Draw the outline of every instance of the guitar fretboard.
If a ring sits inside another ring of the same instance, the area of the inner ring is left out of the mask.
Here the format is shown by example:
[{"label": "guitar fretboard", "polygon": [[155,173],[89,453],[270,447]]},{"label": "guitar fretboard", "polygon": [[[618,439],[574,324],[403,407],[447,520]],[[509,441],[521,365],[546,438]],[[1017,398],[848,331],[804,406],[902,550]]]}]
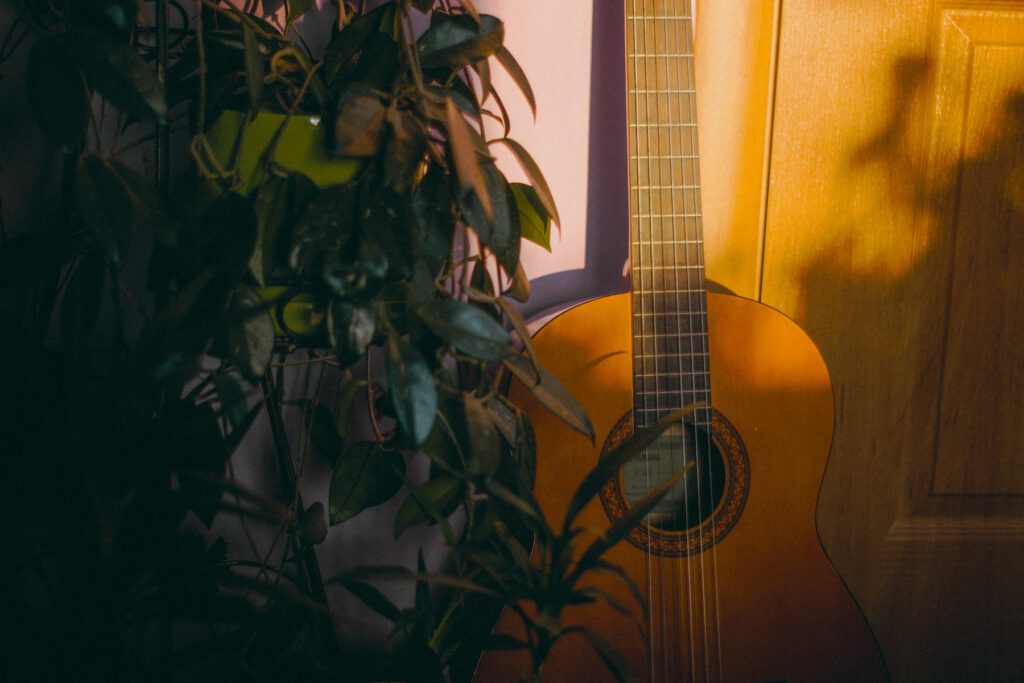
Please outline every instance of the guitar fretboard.
[{"label": "guitar fretboard", "polygon": [[[693,54],[693,34],[689,0],[626,0],[627,98],[630,191],[634,385],[634,424],[639,427],[650,424],[666,413],[697,401],[710,402],[705,284],[704,280]],[[707,423],[709,410],[700,411],[697,421]]]}]

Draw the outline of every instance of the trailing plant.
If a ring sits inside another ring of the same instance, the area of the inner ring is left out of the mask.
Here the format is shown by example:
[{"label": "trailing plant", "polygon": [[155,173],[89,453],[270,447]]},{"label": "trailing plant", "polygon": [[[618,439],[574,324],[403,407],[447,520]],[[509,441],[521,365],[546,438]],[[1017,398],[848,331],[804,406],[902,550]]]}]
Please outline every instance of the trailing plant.
[{"label": "trailing plant", "polygon": [[[512,136],[507,110],[490,76],[500,65],[533,108],[530,84],[503,42],[503,24],[464,0],[407,0],[334,3],[335,13],[312,23],[313,1],[287,0],[276,9],[203,1],[22,0],[2,55],[32,36],[25,87],[38,123],[65,158],[57,223],[6,239],[0,249],[0,285],[35,288],[36,325],[29,337],[5,342],[4,431],[18,482],[45,486],[50,470],[62,481],[48,496],[26,485],[5,502],[3,535],[16,558],[5,578],[6,620],[20,619],[23,636],[6,656],[15,672],[82,678],[198,677],[459,680],[468,679],[480,648],[523,648],[533,661],[525,676],[538,677],[550,647],[568,633],[584,633],[621,680],[631,675],[608,643],[560,620],[570,605],[610,598],[579,586],[588,571],[618,571],[601,557],[672,483],[666,483],[583,551],[573,517],[618,467],[657,433],[636,436],[582,483],[560,530],[552,529],[532,494],[534,451],[529,419],[502,391],[511,377],[527,385],[538,402],[593,441],[591,422],[571,394],[533,358],[524,323],[512,302],[530,293],[518,256],[523,238],[547,247],[556,204],[536,162]],[[324,578],[316,552],[333,527],[395,497],[403,497],[391,530],[395,538],[420,525],[436,525],[451,549],[451,561],[440,567],[365,567]],[[347,660],[338,647],[329,592],[338,585],[394,624],[393,656],[370,665]],[[280,473],[271,491],[249,489],[237,475],[256,447],[246,435],[265,422]],[[326,500],[303,501],[302,484],[316,458],[334,468]],[[523,637],[490,636],[490,619],[506,603],[522,618]],[[294,129],[314,122],[313,167],[292,163]],[[415,582],[415,604],[402,609],[377,586],[394,578]],[[235,520],[253,547],[246,553],[215,539],[227,520]],[[498,146],[512,153],[528,182],[509,182],[492,157]],[[430,478],[417,481],[405,467],[416,456],[430,459]],[[309,49],[315,30],[328,33],[322,55]],[[269,550],[251,540],[256,527],[270,534]],[[186,162],[172,177],[169,160],[178,149]],[[151,173],[139,171],[139,150],[149,150]],[[330,401],[307,387],[334,383]],[[300,398],[289,393],[294,371],[299,372]]]}]

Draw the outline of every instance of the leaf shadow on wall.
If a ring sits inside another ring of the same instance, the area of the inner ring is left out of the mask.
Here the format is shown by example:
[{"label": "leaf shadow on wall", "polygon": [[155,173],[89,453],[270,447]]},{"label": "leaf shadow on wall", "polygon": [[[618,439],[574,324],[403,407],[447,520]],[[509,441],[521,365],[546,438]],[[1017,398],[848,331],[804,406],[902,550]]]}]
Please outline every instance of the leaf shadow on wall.
[{"label": "leaf shadow on wall", "polygon": [[[1024,438],[1021,397],[1024,393],[1024,297],[1024,91],[987,85],[989,92],[950,93],[941,89],[936,67],[923,58],[907,57],[892,65],[888,114],[874,133],[839,152],[845,159],[830,191],[835,204],[813,231],[826,244],[799,274],[797,320],[818,343],[832,374],[837,405],[835,439],[817,514],[823,543],[863,605],[890,605],[890,616],[867,614],[883,623],[907,623],[897,612],[910,605],[936,605],[934,622],[921,632],[912,629],[883,637],[891,661],[902,661],[899,652],[927,648],[935,667],[973,677],[961,667],[1003,646],[987,640],[989,609],[961,609],[972,599],[965,589],[936,590],[935,582],[903,581],[865,573],[869,545],[889,534],[893,520],[910,515],[939,515],[952,508],[965,515],[1010,514],[1023,510],[1024,470],[1016,464]],[[897,559],[899,576],[918,576],[922,566],[920,556]],[[1024,665],[1019,654],[1006,649],[987,658],[1004,666]],[[1024,595],[1011,590],[1012,611],[1024,612]],[[928,640],[927,633],[956,634],[955,638]]]}]

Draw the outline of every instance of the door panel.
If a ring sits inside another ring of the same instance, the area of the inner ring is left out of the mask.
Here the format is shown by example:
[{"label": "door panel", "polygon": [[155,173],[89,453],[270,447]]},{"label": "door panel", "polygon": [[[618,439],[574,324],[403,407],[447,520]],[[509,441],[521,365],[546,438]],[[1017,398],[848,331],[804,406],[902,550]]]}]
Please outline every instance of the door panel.
[{"label": "door panel", "polygon": [[[785,0],[778,21],[775,83],[766,173],[762,188],[741,188],[747,200],[760,191],[767,197],[761,225],[725,230],[708,220],[707,242],[729,242],[708,256],[708,277],[761,282],[761,300],[794,317],[820,346],[832,374],[837,402],[837,430],[817,515],[823,543],[863,608],[881,644],[895,681],[1019,681],[1024,679],[1024,652],[1017,643],[1024,630],[1024,295],[1024,0],[993,2]],[[716,206],[716,195],[738,190],[705,182],[706,207]],[[764,258],[748,279],[735,273],[735,264],[756,262],[761,247]],[[744,163],[759,166],[765,157],[749,151]],[[748,260],[715,256],[746,249]],[[714,12],[714,3],[703,3],[698,21]],[[701,144],[705,157],[717,155],[717,148]]]}]

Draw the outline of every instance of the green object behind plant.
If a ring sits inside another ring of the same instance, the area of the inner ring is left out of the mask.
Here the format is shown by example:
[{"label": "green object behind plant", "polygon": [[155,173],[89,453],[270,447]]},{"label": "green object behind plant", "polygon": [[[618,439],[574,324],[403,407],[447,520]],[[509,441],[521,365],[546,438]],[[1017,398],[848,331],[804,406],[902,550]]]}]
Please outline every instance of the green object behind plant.
[{"label": "green object behind plant", "polygon": [[[326,131],[317,115],[294,115],[289,118],[280,113],[261,111],[246,126],[238,167],[241,179],[240,194],[248,195],[261,180],[257,172],[260,162],[281,126],[285,126],[280,135],[274,155],[274,162],[290,169],[302,172],[322,188],[351,181],[362,165],[362,161],[355,159],[339,159],[328,156]],[[224,169],[229,167],[239,136],[239,132],[246,114],[235,110],[226,110],[205,134],[215,155]]]}]

